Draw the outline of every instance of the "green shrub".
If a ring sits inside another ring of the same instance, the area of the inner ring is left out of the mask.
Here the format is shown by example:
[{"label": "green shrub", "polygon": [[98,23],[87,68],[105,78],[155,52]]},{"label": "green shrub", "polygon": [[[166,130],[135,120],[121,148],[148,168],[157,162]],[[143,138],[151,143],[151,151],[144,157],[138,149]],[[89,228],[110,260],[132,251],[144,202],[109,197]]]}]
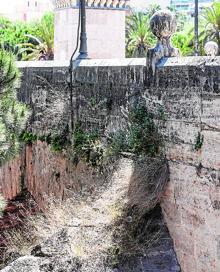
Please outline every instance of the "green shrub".
[{"label": "green shrub", "polygon": [[127,136],[125,131],[120,131],[122,130],[118,131],[113,135],[109,137],[111,138],[110,149],[109,154],[111,154],[117,156],[123,151],[125,152],[128,151],[127,141],[126,138]]},{"label": "green shrub", "polygon": [[54,35],[54,17],[53,13],[49,12],[44,15],[39,21],[31,22],[24,22],[16,21],[18,22],[13,22],[4,17],[0,17],[0,47],[5,50],[14,54],[17,60],[23,60],[27,59],[30,60],[39,59],[42,51],[48,59],[53,59]]},{"label": "green shrub", "polygon": [[117,131],[108,135],[107,140],[102,139],[98,131],[85,131],[80,124],[76,125],[73,135],[73,139],[74,161],[77,163],[79,159],[83,159],[91,165],[94,166],[102,166],[109,163],[114,158],[119,156],[123,153],[130,153],[136,155],[145,155],[151,157],[155,157],[163,154],[163,137],[159,130],[158,124],[157,126],[154,120],[164,121],[165,116],[162,108],[158,107],[156,113],[149,111],[146,106],[139,105],[131,110],[128,119],[128,125],[127,129]]},{"label": "green shrub", "polygon": [[20,75],[18,70],[15,64],[13,54],[7,52],[3,50],[0,50],[0,165],[6,160],[12,157],[19,151],[20,145],[19,136],[21,132],[25,126],[28,116],[28,112],[27,108],[24,104],[17,102],[16,89],[19,84],[19,79]]},{"label": "green shrub", "polygon": [[84,159],[86,162],[93,166],[98,166],[102,164],[103,157],[104,153],[104,146],[102,143],[98,132],[96,131],[85,132],[82,128],[80,124],[77,124],[73,134],[73,147],[76,158],[77,156],[77,160],[80,158]]},{"label": "green shrub", "polygon": [[[120,131],[115,134],[112,138],[110,146],[113,154],[117,155],[122,152],[129,152],[133,153],[137,155],[142,155],[154,156],[158,155],[161,150],[163,146],[163,138],[159,131],[158,127],[156,125],[154,119],[157,117],[144,106],[141,105],[131,110],[128,118],[129,126],[127,131]],[[164,118],[164,113],[160,107],[158,111],[160,119]]]},{"label": "green shrub", "polygon": [[15,46],[18,44],[20,44],[28,41],[28,38],[24,35],[28,34],[32,34],[33,35],[37,33],[38,29],[38,27],[36,23],[28,23],[22,22],[16,21],[18,22],[13,22],[4,17],[0,17],[0,44],[8,44],[11,46]]}]

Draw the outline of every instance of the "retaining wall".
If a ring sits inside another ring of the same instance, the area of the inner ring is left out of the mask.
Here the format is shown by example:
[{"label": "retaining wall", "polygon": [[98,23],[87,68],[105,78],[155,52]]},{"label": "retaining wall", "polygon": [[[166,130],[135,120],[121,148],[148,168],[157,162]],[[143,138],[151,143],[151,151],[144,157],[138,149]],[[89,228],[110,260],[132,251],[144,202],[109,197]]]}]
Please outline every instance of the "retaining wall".
[{"label": "retaining wall", "polygon": [[[103,136],[110,132],[114,133],[119,129],[123,129],[126,122],[126,115],[131,104],[143,102],[147,105],[160,105],[164,108],[165,124],[161,128],[166,140],[166,153],[170,167],[170,181],[162,200],[162,207],[165,219],[174,242],[179,261],[184,272],[215,272],[220,270],[220,163],[220,58],[191,57],[193,58],[178,58],[164,59],[158,66],[154,77],[146,70],[145,59],[107,60],[91,60],[81,61],[73,73],[74,81],[72,95],[67,83],[68,71],[67,63],[40,63],[18,64],[23,73],[22,85],[18,93],[19,99],[32,107],[32,116],[28,127],[34,133],[40,135],[71,130],[71,123],[82,122],[87,129],[96,128],[102,132]],[[0,188],[7,197],[15,196],[21,185],[26,187],[41,204],[45,193],[52,193],[61,198],[66,197],[74,191],[83,190],[84,185],[89,183],[91,191],[96,183],[96,173],[90,168],[81,164],[76,167],[63,155],[52,152],[46,143],[38,142],[26,147],[22,155],[3,167],[0,171],[5,174],[0,176]],[[91,178],[88,182],[88,172]]]}]

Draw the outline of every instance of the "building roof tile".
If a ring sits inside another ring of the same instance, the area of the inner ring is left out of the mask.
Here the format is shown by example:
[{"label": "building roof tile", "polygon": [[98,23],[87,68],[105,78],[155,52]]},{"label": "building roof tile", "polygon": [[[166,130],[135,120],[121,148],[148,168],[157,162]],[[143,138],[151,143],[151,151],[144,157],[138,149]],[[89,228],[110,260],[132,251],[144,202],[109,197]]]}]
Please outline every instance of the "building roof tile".
[{"label": "building roof tile", "polygon": [[[88,8],[113,9],[127,9],[129,6],[129,1],[131,0],[86,0],[86,4]],[[59,9],[70,8],[70,7],[74,8],[78,8],[79,6],[79,0],[53,0],[53,2],[55,10]]]}]

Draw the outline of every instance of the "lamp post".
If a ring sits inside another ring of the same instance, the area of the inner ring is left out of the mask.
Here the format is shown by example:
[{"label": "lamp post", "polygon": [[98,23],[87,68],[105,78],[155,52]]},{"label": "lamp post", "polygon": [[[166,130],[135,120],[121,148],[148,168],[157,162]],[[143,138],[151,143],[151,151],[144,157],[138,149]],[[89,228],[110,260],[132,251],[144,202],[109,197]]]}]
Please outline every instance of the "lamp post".
[{"label": "lamp post", "polygon": [[195,38],[194,42],[195,46],[195,56],[198,56],[199,54],[199,37],[198,22],[198,15],[199,17],[198,10],[199,12],[198,7],[198,0],[195,0],[195,4],[194,19],[194,24]]},{"label": "lamp post", "polygon": [[86,59],[88,58],[87,45],[87,41],[86,24],[86,5],[85,1],[87,0],[80,0],[80,5],[81,19],[81,29],[80,38],[80,42],[79,57],[78,55],[77,59]]}]

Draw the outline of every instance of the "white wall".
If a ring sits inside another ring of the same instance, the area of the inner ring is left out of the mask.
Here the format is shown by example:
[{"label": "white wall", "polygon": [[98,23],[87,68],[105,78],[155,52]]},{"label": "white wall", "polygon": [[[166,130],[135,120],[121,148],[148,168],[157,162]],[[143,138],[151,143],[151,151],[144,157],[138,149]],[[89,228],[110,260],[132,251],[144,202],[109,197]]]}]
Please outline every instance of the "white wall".
[{"label": "white wall", "polygon": [[[125,10],[95,9],[87,9],[87,24],[88,46],[88,52],[90,58],[125,58]],[[55,60],[69,60],[75,48],[76,44],[76,38],[78,19],[78,9],[73,9],[72,8],[55,11]]]},{"label": "white wall", "polygon": [[53,10],[53,6],[51,2],[51,0],[10,0],[10,6],[7,0],[0,0],[0,14],[12,20],[19,20],[28,21],[40,18],[45,12]]}]

